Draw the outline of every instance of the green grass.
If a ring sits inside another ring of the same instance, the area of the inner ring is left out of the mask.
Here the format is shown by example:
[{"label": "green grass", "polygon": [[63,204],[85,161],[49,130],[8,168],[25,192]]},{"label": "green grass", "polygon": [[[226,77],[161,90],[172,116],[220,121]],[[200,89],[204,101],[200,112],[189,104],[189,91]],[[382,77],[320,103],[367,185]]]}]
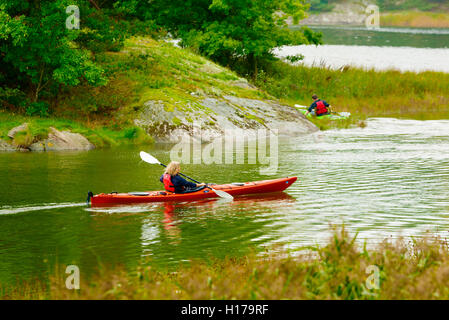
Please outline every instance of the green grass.
[{"label": "green grass", "polygon": [[151,260],[142,262],[139,267],[129,270],[119,267],[111,269],[102,268],[98,273],[82,277],[80,282],[81,290],[75,292],[65,288],[65,270],[64,266],[55,269],[57,273],[47,282],[38,281],[18,284],[16,287],[0,288],[0,299],[244,299],[343,299],[347,300],[392,299],[449,299],[449,248],[447,242],[439,238],[429,236],[419,239],[401,239],[394,242],[387,240],[375,246],[360,245],[343,229],[336,231],[325,246],[304,248],[299,252],[277,250],[258,254],[254,253],[236,258],[214,259],[210,261],[194,261],[179,266],[173,270],[155,269],[151,264]]},{"label": "green grass", "polygon": [[[110,80],[107,85],[100,87],[82,85],[64,90],[58,98],[58,105],[52,108],[51,118],[32,118],[31,134],[34,139],[45,136],[50,126],[60,129],[67,129],[83,134],[98,147],[117,145],[124,143],[140,143],[145,140],[143,132],[135,129],[134,122],[145,103],[151,100],[163,102],[167,112],[182,111],[190,119],[195,118],[194,113],[211,113],[199,103],[206,96],[221,97],[228,95],[253,99],[271,99],[278,98],[281,102],[292,106],[296,104],[310,105],[313,92],[333,105],[334,111],[349,111],[352,115],[349,121],[311,120],[323,129],[336,128],[347,128],[354,125],[364,126],[364,120],[369,117],[391,117],[421,119],[447,119],[449,115],[449,74],[434,72],[415,73],[411,72],[362,70],[351,67],[336,71],[326,67],[309,67],[295,66],[279,61],[265,65],[253,82],[260,90],[235,85],[235,81],[243,81],[236,73],[190,51],[176,47],[169,43],[141,37],[127,39],[122,52],[109,52],[98,54],[95,59],[105,70]],[[0,122],[0,138],[5,138],[7,130],[22,123],[28,118],[22,115],[9,113],[8,119]],[[180,126],[180,119],[174,116],[169,125]],[[135,130],[136,135],[129,139],[129,130]],[[254,119],[262,123],[264,119]],[[5,111],[1,117],[7,117]]]},{"label": "green grass", "polygon": [[409,11],[402,11],[398,12],[391,12],[383,13],[380,17],[380,25],[383,26],[412,27],[429,28],[449,28],[449,12],[431,12]]},{"label": "green grass", "polygon": [[[24,122],[30,122],[31,136],[20,143],[26,144],[45,137],[51,126],[59,130],[69,130],[83,135],[98,148],[131,143],[135,144],[148,143],[153,140],[143,130],[136,127],[133,121],[147,101],[154,100],[163,102],[167,111],[178,111],[187,112],[203,109],[208,112],[199,102],[205,96],[235,95],[240,97],[255,98],[268,96],[258,90],[241,88],[231,83],[240,79],[235,73],[212,62],[186,49],[178,48],[169,43],[148,38],[131,38],[126,41],[124,49],[120,52],[109,52],[98,54],[95,59],[104,69],[110,80],[107,85],[100,87],[93,87],[86,84],[63,90],[58,97],[58,105],[52,109],[50,118],[28,117],[20,113],[0,112],[0,138],[9,141],[6,135],[10,129]],[[172,125],[177,126],[181,125],[181,120],[174,116]]]},{"label": "green grass", "polygon": [[427,72],[418,73],[410,72],[366,70],[348,67],[340,70],[334,70],[324,66],[314,67],[294,66],[281,61],[265,66],[265,71],[259,73],[254,84],[287,104],[310,105],[312,101],[311,96],[315,93],[333,106],[333,110],[337,112],[347,111],[352,113],[350,122],[332,121],[327,124],[320,120],[324,127],[333,126],[342,127],[363,122],[368,117],[393,117],[425,120],[430,119],[449,119],[449,73]]},{"label": "green grass", "polygon": [[[87,85],[83,85],[64,91],[58,99],[58,107],[53,110],[52,116],[73,119],[78,119],[81,113],[88,123],[95,126],[118,127],[130,126],[146,102],[152,100],[163,102],[167,111],[178,111],[187,112],[204,109],[199,102],[206,96],[214,96],[219,98],[225,95],[232,95],[245,98],[258,99],[270,97],[264,92],[248,88],[242,88],[233,84],[234,81],[241,80],[233,71],[217,65],[209,60],[186,49],[182,49],[164,41],[157,41],[151,38],[135,37],[126,40],[124,49],[120,52],[109,52],[98,54],[95,59],[105,70],[110,80],[108,84],[102,87],[94,88]],[[180,123],[171,123],[176,126]]]},{"label": "green grass", "polygon": [[[74,120],[58,118],[48,118],[32,117],[4,112],[0,112],[0,139],[14,144],[18,146],[26,147],[32,143],[48,138],[49,127],[53,127],[61,131],[69,131],[81,134],[97,147],[108,147],[129,144],[144,144],[153,143],[153,139],[140,128],[135,126],[127,126],[118,128],[106,127],[95,125],[88,127],[86,123],[74,121]],[[17,133],[13,141],[7,136],[9,130],[25,122],[29,123],[29,129],[25,132],[21,132]]]}]

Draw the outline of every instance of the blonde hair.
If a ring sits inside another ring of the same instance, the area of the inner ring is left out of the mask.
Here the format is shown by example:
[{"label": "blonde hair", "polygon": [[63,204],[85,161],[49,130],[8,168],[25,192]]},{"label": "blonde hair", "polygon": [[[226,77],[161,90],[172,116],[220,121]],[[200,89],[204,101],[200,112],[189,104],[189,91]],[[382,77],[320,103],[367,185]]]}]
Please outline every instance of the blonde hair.
[{"label": "blonde hair", "polygon": [[165,173],[170,174],[172,176],[173,176],[179,173],[180,169],[180,163],[175,161],[171,161],[166,168]]}]

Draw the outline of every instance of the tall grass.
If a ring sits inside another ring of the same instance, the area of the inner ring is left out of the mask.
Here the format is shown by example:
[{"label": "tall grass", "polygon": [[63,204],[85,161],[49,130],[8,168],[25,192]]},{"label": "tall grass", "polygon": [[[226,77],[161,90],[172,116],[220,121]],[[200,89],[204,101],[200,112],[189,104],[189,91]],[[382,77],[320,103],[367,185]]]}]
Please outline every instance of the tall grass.
[{"label": "tall grass", "polygon": [[323,66],[307,67],[300,65],[295,66],[279,61],[271,64],[267,64],[262,72],[256,77],[255,84],[269,93],[290,104],[311,105],[311,96],[315,93],[332,105],[335,111],[347,111],[352,113],[354,121],[362,120],[368,117],[374,117],[378,116],[420,119],[449,119],[449,74],[437,72],[427,72],[417,73],[411,72],[366,70],[354,68],[347,66],[338,70]]},{"label": "tall grass", "polygon": [[[146,144],[153,143],[153,139],[141,128],[131,125],[125,125],[122,127],[113,127],[115,126],[106,127],[95,124],[88,124],[78,121],[61,118],[44,118],[33,116],[18,115],[0,111],[0,139],[9,142],[18,147],[26,148],[33,143],[47,138],[50,126],[62,131],[68,131],[81,134],[97,147],[108,147],[126,144]],[[12,141],[7,135],[9,130],[25,122],[28,122],[28,129],[22,132],[18,132]]]},{"label": "tall grass", "polygon": [[381,27],[382,26],[414,27],[429,28],[449,28],[449,13],[445,12],[430,12],[408,11],[402,11],[400,12],[392,12],[386,13],[381,15],[380,20]]},{"label": "tall grass", "polygon": [[447,242],[439,238],[427,238],[409,241],[403,239],[395,242],[385,241],[371,249],[356,244],[355,237],[351,237],[345,230],[337,230],[325,246],[314,248],[308,254],[296,255],[286,252],[261,255],[251,254],[238,258],[229,258],[208,262],[196,261],[178,267],[175,271],[157,270],[147,261],[131,271],[120,268],[109,270],[105,269],[98,274],[81,280],[81,290],[75,292],[65,288],[64,273],[52,277],[49,285],[37,282],[0,290],[0,298],[5,299],[449,299],[449,248]]}]

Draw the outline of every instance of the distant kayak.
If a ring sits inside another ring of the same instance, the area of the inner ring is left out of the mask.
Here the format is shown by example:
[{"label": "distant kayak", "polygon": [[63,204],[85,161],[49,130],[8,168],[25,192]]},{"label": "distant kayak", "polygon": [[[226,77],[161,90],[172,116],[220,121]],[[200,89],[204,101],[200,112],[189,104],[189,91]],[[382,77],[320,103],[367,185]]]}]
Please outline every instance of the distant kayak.
[{"label": "distant kayak", "polygon": [[[308,118],[324,119],[333,120],[344,120],[349,119],[351,114],[348,112],[341,112],[339,113],[333,112],[330,114],[328,114],[320,116],[315,116],[311,114],[308,114],[307,117]],[[307,111],[308,107],[300,105],[295,105],[296,108],[303,114],[305,114]]]},{"label": "distant kayak", "polygon": [[[134,192],[126,193],[115,193],[92,195],[90,194],[88,198],[93,206],[102,206],[122,204],[144,203],[153,202],[175,202],[194,201],[209,198],[215,198],[219,196],[212,190],[208,188],[204,188],[195,192],[179,194],[165,191]],[[239,183],[235,183],[219,185],[213,185],[213,189],[224,191],[233,196],[270,193],[275,192],[280,192],[291,186],[297,179],[297,177],[287,177],[278,179]]]}]

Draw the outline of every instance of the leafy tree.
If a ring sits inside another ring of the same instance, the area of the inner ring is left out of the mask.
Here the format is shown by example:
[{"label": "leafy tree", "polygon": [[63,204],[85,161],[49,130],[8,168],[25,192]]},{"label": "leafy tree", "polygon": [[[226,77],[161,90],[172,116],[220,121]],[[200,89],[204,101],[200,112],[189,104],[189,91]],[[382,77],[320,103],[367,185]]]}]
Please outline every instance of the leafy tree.
[{"label": "leafy tree", "polygon": [[273,58],[272,49],[283,45],[311,43],[320,43],[320,36],[305,28],[301,31],[291,31],[287,25],[287,19],[292,17],[294,22],[304,18],[308,4],[303,0],[195,0],[173,0],[168,2],[164,0],[153,0],[147,6],[146,14],[171,31],[174,35],[182,38],[184,45],[192,47],[222,64],[229,65],[238,60],[244,60],[253,74],[257,74],[258,62]]},{"label": "leafy tree", "polygon": [[66,28],[66,20],[68,16],[65,9],[70,5],[77,4],[77,1],[69,0],[36,0],[32,1],[14,0],[0,0],[0,68],[2,82],[0,86],[21,87],[30,91],[30,100],[37,105],[42,106],[42,104],[36,104],[43,90],[56,85],[76,86],[84,80],[93,85],[101,85],[107,81],[103,74],[103,70],[92,61],[89,51],[81,48],[77,45],[76,40],[80,34],[79,30]]},{"label": "leafy tree", "polygon": [[308,1],[310,4],[310,11],[315,12],[325,12],[332,11],[332,10],[335,6],[335,0],[308,0]]}]

